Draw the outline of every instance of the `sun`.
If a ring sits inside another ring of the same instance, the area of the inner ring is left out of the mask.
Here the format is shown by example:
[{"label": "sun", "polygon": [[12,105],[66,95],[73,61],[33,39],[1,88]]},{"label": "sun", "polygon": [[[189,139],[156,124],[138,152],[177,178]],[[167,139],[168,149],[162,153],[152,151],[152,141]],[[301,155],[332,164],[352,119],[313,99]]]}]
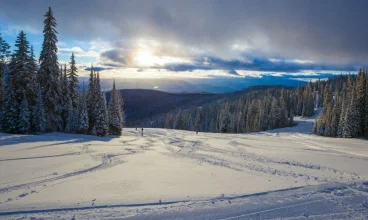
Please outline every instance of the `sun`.
[{"label": "sun", "polygon": [[137,51],[136,52],[133,59],[136,65],[146,67],[154,65],[156,61],[156,58],[150,50],[146,49],[142,49]]}]

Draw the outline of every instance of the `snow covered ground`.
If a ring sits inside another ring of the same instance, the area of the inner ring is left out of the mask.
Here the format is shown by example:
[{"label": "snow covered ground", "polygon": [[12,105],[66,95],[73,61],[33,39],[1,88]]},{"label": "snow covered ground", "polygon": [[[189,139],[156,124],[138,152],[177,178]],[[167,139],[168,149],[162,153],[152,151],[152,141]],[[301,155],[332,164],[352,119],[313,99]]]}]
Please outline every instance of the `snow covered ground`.
[{"label": "snow covered ground", "polygon": [[296,118],[298,126],[258,133],[240,134],[194,133],[196,132],[159,129],[146,129],[143,137],[134,129],[125,129],[121,137],[99,137],[53,133],[37,136],[0,134],[0,218],[9,219],[25,218],[68,219],[130,218],[137,219],[292,219],[368,219],[368,141],[359,139],[342,139],[319,137],[311,134],[313,119]]}]

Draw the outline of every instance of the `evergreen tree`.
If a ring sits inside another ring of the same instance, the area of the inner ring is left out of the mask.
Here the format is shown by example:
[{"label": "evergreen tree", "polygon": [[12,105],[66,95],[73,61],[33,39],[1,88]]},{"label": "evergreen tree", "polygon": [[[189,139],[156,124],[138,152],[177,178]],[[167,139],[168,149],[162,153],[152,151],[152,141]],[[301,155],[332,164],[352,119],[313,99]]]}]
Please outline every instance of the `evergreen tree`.
[{"label": "evergreen tree", "polygon": [[99,75],[97,72],[97,75],[95,85],[96,85],[95,92],[95,96],[97,100],[96,105],[95,114],[96,116],[94,125],[93,130],[92,129],[94,135],[100,136],[104,136],[107,134],[108,130],[108,116],[107,112],[105,94],[101,92]]},{"label": "evergreen tree", "polygon": [[175,123],[175,129],[180,130],[185,130],[186,128],[186,127],[183,115],[181,110],[180,109],[176,116]]},{"label": "evergreen tree", "polygon": [[17,133],[18,131],[19,106],[18,100],[16,98],[15,89],[13,88],[13,84],[11,81],[11,79],[7,79],[8,83],[6,89],[6,96],[4,101],[3,112],[1,115],[1,121],[3,122],[2,126],[2,130],[5,132],[10,133]]},{"label": "evergreen tree", "polygon": [[29,44],[23,31],[21,31],[18,36],[15,43],[16,49],[12,55],[11,60],[9,64],[9,70],[8,77],[10,81],[13,85],[12,85],[15,90],[16,99],[17,99],[19,104],[23,99],[25,94],[26,99],[34,103],[37,96],[36,91],[34,65],[32,62],[32,57],[30,57]]},{"label": "evergreen tree", "polygon": [[219,132],[224,133],[229,133],[231,129],[230,126],[231,121],[230,116],[230,109],[229,104],[230,103],[226,102],[224,108],[222,109],[221,110],[219,114],[219,120],[218,118],[219,124]]},{"label": "evergreen tree", "polygon": [[199,109],[197,109],[194,122],[194,129],[197,133],[198,132],[201,130],[201,117],[202,119],[201,114],[201,110]]},{"label": "evergreen tree", "polygon": [[38,89],[37,101],[36,105],[33,110],[32,117],[33,130],[36,134],[43,133],[46,131],[46,117],[45,112],[42,95],[41,89],[39,85],[37,87]]},{"label": "evergreen tree", "polygon": [[[30,104],[34,104],[36,95],[35,92],[35,86],[34,65],[32,65],[32,58],[30,55],[29,44],[23,31],[21,31],[17,37],[15,45],[17,47],[11,57],[9,65],[9,71],[7,75],[5,89],[7,94],[5,98],[5,103],[2,114],[6,118],[3,118],[3,124],[4,130],[13,133],[22,133],[29,132],[24,130],[24,128],[30,128],[30,126],[26,126],[26,124],[22,124],[22,126],[13,126],[13,123],[19,122],[19,117],[26,113],[24,109],[21,109],[23,103],[27,103],[27,115],[31,108]],[[6,125],[6,123],[10,123],[10,125]]]},{"label": "evergreen tree", "polygon": [[119,111],[121,110],[119,106],[119,102],[118,97],[119,99],[118,92],[115,86],[115,79],[113,82],[113,88],[111,92],[110,98],[108,111],[109,127],[109,134],[116,135],[121,135],[122,129],[122,124]]},{"label": "evergreen tree", "polygon": [[62,120],[61,116],[62,108],[60,105],[61,99],[61,94],[59,78],[60,78],[58,66],[58,60],[57,55],[58,49],[56,44],[58,43],[56,27],[57,25],[56,20],[53,15],[53,12],[49,6],[49,8],[45,15],[44,26],[43,32],[44,36],[40,58],[40,67],[38,77],[43,93],[44,103],[47,116],[47,131],[53,131],[62,130]]},{"label": "evergreen tree", "polygon": [[76,131],[76,124],[75,122],[76,118],[73,106],[71,100],[69,99],[67,106],[67,115],[65,128],[65,132],[70,133],[75,133]]},{"label": "evergreen tree", "polygon": [[28,103],[26,95],[24,93],[23,98],[23,99],[20,105],[20,111],[18,119],[18,132],[24,134],[30,131],[30,112]]},{"label": "evergreen tree", "polygon": [[89,132],[92,133],[92,130],[94,126],[96,114],[96,81],[95,76],[93,70],[93,66],[92,64],[91,68],[89,80],[88,90],[86,98],[86,103],[88,111],[89,123]]},{"label": "evergreen tree", "polygon": [[74,53],[72,53],[71,58],[70,65],[70,69],[68,70],[69,88],[69,92],[72,103],[73,108],[75,109],[77,108],[78,94],[78,90],[77,92],[78,86],[78,77],[77,73],[78,71],[76,65]]},{"label": "evergreen tree", "polygon": [[87,133],[89,127],[88,114],[86,102],[86,94],[84,84],[83,82],[83,87],[81,96],[79,96],[78,111],[78,118],[77,129],[78,133],[85,134]]},{"label": "evergreen tree", "polygon": [[[7,60],[10,56],[10,50],[9,52],[10,47],[5,40],[4,41],[2,37],[0,32],[0,115],[1,115],[1,111],[5,97],[5,81],[6,63]],[[1,121],[0,123],[0,129],[1,127]]]},{"label": "evergreen tree", "polygon": [[358,74],[356,83],[357,91],[357,101],[359,105],[359,110],[358,108],[360,120],[359,136],[363,136],[365,132],[364,132],[366,112],[366,80],[367,82],[366,77],[364,71],[365,70],[360,69]]},{"label": "evergreen tree", "polygon": [[60,66],[61,77],[60,82],[61,80],[61,87],[60,87],[62,92],[60,97],[61,101],[62,112],[63,126],[64,130],[66,129],[66,125],[69,117],[69,114],[73,112],[73,108],[70,108],[71,100],[69,92],[69,84],[68,80],[67,75],[66,65],[64,65],[64,70],[61,65],[61,68]]},{"label": "evergreen tree", "polygon": [[365,109],[365,125],[364,134],[365,134],[364,136],[368,138],[368,70],[365,74],[366,82],[366,94]]},{"label": "evergreen tree", "polygon": [[314,111],[314,103],[312,87],[311,82],[305,86],[303,94],[303,105],[302,116],[304,117],[308,117],[313,115]]},{"label": "evergreen tree", "polygon": [[346,114],[345,118],[346,124],[343,131],[343,137],[351,138],[356,137],[359,135],[360,125],[359,108],[359,104],[357,98],[356,92],[356,88],[357,87],[353,86],[350,97],[351,98]]},{"label": "evergreen tree", "polygon": [[279,126],[282,127],[287,126],[289,123],[288,119],[288,115],[286,103],[286,96],[284,88],[281,89],[280,102],[280,122]]},{"label": "evergreen tree", "polygon": [[119,116],[121,124],[121,128],[123,128],[124,127],[125,119],[124,102],[124,101],[119,91],[117,91],[116,95],[118,104],[118,108]]}]

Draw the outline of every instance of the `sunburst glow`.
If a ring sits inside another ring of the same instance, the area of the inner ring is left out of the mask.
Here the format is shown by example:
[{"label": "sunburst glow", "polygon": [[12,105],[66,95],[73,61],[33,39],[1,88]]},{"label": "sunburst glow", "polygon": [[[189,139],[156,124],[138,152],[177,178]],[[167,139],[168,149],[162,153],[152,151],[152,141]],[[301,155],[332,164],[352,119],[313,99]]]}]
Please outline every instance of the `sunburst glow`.
[{"label": "sunburst glow", "polygon": [[141,49],[143,50],[138,50],[135,54],[133,59],[134,59],[135,64],[139,65],[137,66],[142,66],[146,67],[147,66],[151,66],[155,65],[157,61],[157,57],[155,57],[151,51],[147,49]]}]

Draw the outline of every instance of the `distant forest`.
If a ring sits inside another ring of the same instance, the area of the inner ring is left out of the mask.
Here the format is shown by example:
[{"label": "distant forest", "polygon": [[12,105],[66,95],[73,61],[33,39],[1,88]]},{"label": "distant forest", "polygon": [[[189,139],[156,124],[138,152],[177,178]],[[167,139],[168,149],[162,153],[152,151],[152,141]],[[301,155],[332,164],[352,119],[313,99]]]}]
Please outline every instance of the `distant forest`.
[{"label": "distant forest", "polygon": [[140,125],[144,126],[158,128],[177,129],[204,132],[237,133],[262,131],[272,129],[290,126],[294,125],[293,116],[301,116],[305,117],[312,116],[315,108],[323,108],[323,112],[315,122],[314,133],[320,135],[332,137],[368,137],[368,91],[367,87],[368,73],[361,69],[358,75],[340,75],[334,78],[326,80],[319,80],[314,83],[310,82],[304,86],[298,86],[298,88],[268,87],[259,86],[235,99],[218,100],[199,107],[195,106],[184,109],[177,109],[168,113],[159,115],[151,118]]}]

